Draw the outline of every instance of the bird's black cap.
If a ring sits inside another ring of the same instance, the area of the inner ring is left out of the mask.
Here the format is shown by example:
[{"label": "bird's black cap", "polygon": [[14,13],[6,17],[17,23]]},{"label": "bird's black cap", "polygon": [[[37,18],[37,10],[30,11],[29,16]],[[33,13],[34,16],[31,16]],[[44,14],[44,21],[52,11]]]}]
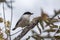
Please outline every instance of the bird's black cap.
[{"label": "bird's black cap", "polygon": [[34,13],[28,12],[26,12],[22,15],[29,14],[27,15],[32,15]]}]

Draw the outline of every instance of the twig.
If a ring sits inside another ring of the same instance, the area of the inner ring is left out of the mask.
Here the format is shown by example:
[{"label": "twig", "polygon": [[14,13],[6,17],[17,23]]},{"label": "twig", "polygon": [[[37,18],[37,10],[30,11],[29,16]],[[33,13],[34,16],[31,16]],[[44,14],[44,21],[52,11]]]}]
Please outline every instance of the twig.
[{"label": "twig", "polygon": [[40,33],[41,33],[41,29],[39,27],[37,23],[37,27]]},{"label": "twig", "polygon": [[22,29],[20,30],[15,33],[10,35],[11,36],[12,36],[18,33],[24,29]]},{"label": "twig", "polygon": [[[6,18],[5,20],[5,14],[4,3],[3,4],[3,11],[4,23],[5,30],[6,32],[6,27],[5,22]],[[8,39],[8,34],[7,37]]]},{"label": "twig", "polygon": [[58,28],[55,33],[54,36],[55,36],[57,32],[59,29],[60,28]]},{"label": "twig", "polygon": [[[11,2],[11,24],[10,24],[10,27],[9,30],[11,30],[11,25],[12,25],[12,18],[13,18],[13,8],[12,8],[12,2]],[[9,36],[10,40],[11,40],[11,36]],[[9,35],[12,33],[9,33]],[[12,0],[11,0],[12,1]],[[10,32],[11,32],[11,31]]]},{"label": "twig", "polygon": [[55,14],[51,19],[52,19],[58,15],[59,13],[60,15],[60,10],[56,11],[57,10],[54,10]]},{"label": "twig", "polygon": [[22,29],[13,34],[9,35],[12,36],[18,33],[24,29],[23,27]]}]

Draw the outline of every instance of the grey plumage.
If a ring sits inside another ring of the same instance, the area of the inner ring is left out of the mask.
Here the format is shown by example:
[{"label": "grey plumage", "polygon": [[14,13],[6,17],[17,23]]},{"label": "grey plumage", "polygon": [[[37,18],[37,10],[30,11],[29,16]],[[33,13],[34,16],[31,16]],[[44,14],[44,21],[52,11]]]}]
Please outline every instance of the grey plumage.
[{"label": "grey plumage", "polygon": [[[30,23],[29,22],[30,22],[30,17],[32,14],[30,14],[30,12],[26,12],[25,14],[22,15],[22,17],[19,19],[18,22],[16,23],[15,28],[12,29],[15,30],[16,28],[18,28],[18,27],[22,27],[22,28],[28,26]],[[29,13],[29,14],[28,14]]]}]

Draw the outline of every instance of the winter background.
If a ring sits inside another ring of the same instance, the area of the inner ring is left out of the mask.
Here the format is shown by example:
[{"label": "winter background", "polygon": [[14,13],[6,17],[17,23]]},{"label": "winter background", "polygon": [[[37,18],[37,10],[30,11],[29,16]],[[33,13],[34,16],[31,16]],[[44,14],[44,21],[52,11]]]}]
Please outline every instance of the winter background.
[{"label": "winter background", "polygon": [[[31,17],[31,21],[34,17],[42,16],[40,15],[41,13],[41,7],[44,11],[45,12],[51,17],[54,15],[54,9],[59,10],[60,9],[60,5],[58,4],[60,4],[60,0],[12,0],[16,2],[13,2],[13,19],[11,29],[11,34],[13,34],[18,31],[22,29],[23,28],[18,28],[14,31],[12,31],[12,30],[20,17],[21,17],[24,12],[28,11],[34,13]],[[5,14],[6,20],[12,21],[11,20],[11,9],[9,9],[6,5],[5,3],[4,7],[5,5]],[[0,17],[3,17],[3,6],[1,2],[0,5]],[[27,37],[32,35],[31,31],[30,31],[20,40],[25,40]],[[12,40],[17,36],[20,34],[18,32],[17,34],[12,36],[12,38],[11,36]],[[35,28],[32,29],[35,30],[38,34],[39,32],[36,26]],[[3,23],[0,23],[1,28],[5,27],[4,26]],[[42,35],[46,35],[48,33],[42,33]],[[30,38],[30,40],[35,40],[32,38]],[[6,37],[5,33],[4,36],[5,37]],[[6,0],[9,1],[11,0]],[[58,22],[58,24],[59,24],[59,23]],[[4,30],[4,29],[3,28],[3,30]],[[51,35],[52,35],[52,34],[51,33]]]}]

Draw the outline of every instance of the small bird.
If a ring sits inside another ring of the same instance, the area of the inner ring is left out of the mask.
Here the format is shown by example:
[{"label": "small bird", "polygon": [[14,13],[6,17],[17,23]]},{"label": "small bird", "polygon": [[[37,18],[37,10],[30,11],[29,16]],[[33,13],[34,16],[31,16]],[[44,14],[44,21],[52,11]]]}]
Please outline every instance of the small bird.
[{"label": "small bird", "polygon": [[11,30],[14,30],[19,27],[23,27],[21,28],[28,26],[30,23],[30,16],[34,13],[29,12],[25,12],[22,16],[18,21],[15,26],[16,27]]}]

